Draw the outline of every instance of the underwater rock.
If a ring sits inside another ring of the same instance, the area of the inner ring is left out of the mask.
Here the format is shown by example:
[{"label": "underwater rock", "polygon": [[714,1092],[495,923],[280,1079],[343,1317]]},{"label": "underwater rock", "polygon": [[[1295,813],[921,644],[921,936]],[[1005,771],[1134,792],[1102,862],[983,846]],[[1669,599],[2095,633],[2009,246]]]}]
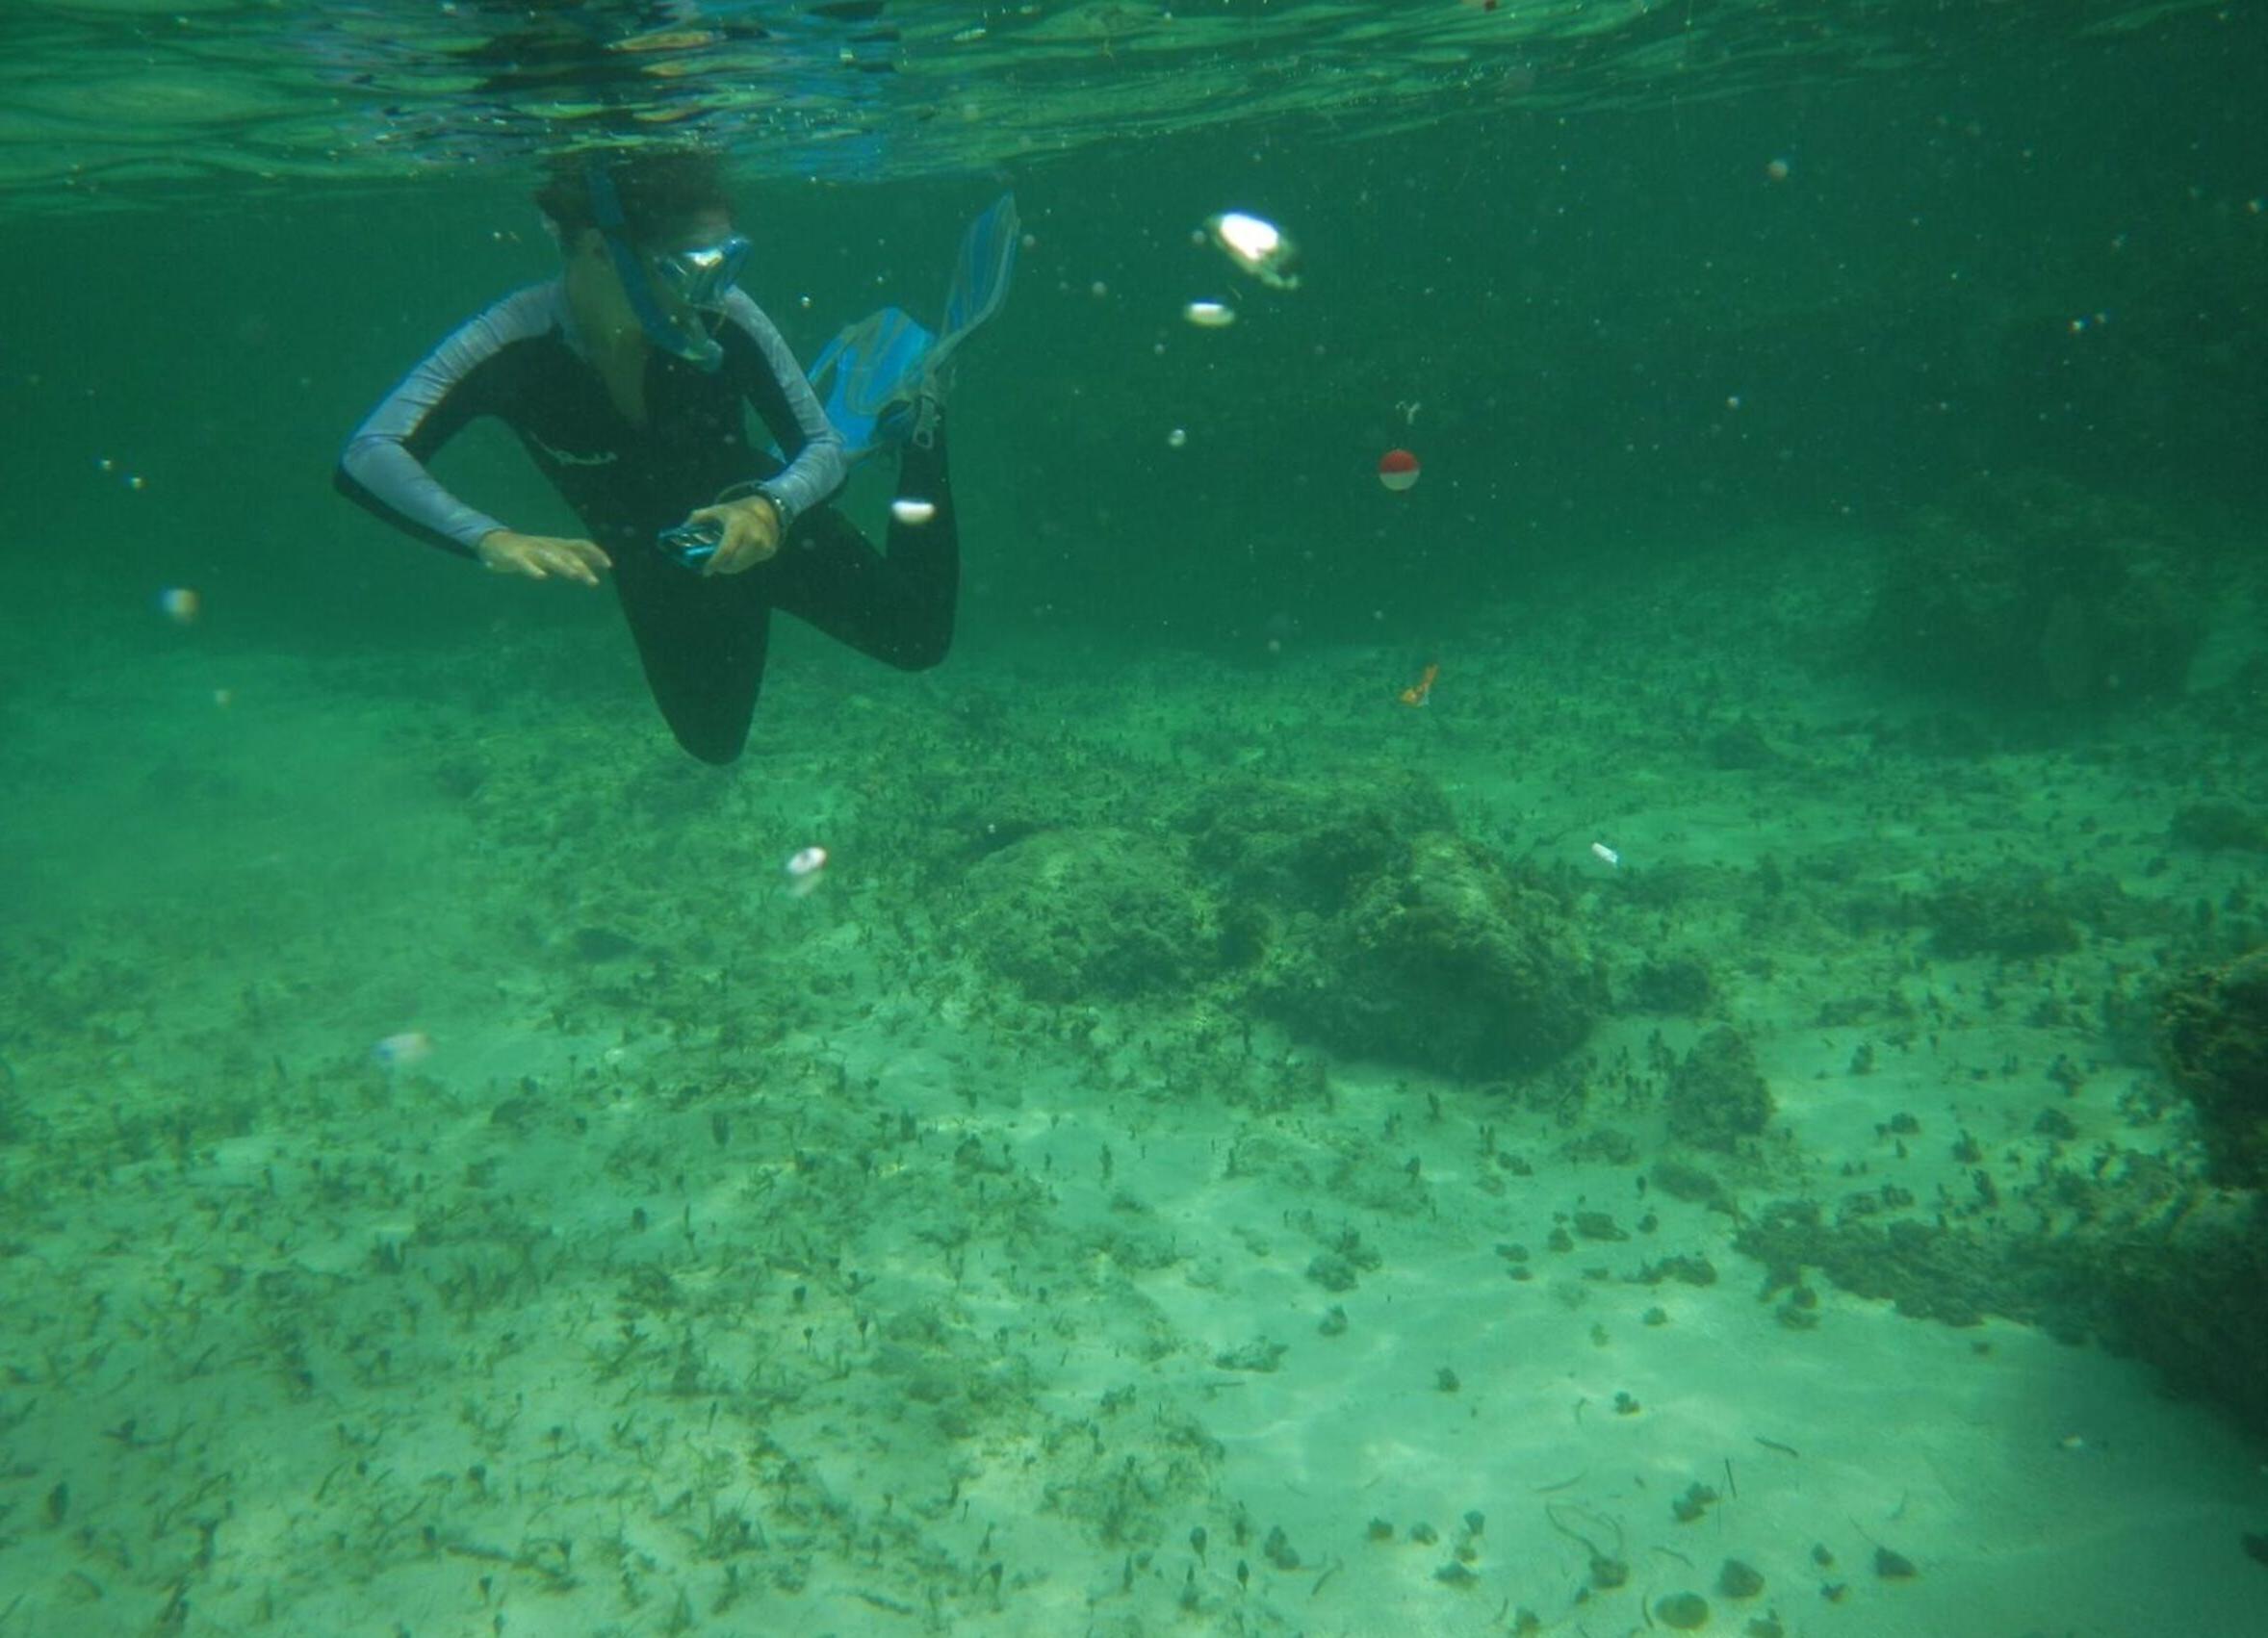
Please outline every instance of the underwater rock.
[{"label": "underwater rock", "polygon": [[469,802],[488,781],[494,771],[484,759],[475,755],[460,754],[443,756],[428,772],[434,788],[444,796],[458,802]]},{"label": "underwater rock", "polygon": [[2178,694],[2204,631],[2204,609],[2179,580],[2178,548],[2164,520],[2149,507],[2103,497],[2047,474],[2020,474],[1978,482],[1924,515],[1892,555],[1861,639],[1863,652],[1878,668],[1915,685],[1963,694],[1985,705],[2100,709],[2123,701]]},{"label": "underwater rock", "polygon": [[1543,1066],[1582,1041],[1601,1009],[1603,985],[1553,896],[1512,879],[1488,852],[1449,832],[1447,805],[1430,781],[1404,773],[1365,774],[1333,781],[1235,781],[1202,790],[1176,812],[1177,836],[1110,825],[1052,826],[1020,834],[966,865],[959,928],[966,947],[986,969],[1040,1002],[1120,999],[1183,990],[1231,973],[1242,997],[1312,1039],[1339,1050],[1481,1079]]},{"label": "underwater rock", "polygon": [[2030,959],[2067,953],[2079,947],[2079,935],[2072,917],[2043,877],[1991,877],[1949,884],[1930,902],[1931,948],[1938,955],[1957,958],[1979,955]]},{"label": "underwater rock", "polygon": [[1740,1138],[1761,1135],[1773,1113],[1773,1102],[1746,1038],[1731,1029],[1719,1026],[1704,1035],[1671,1074],[1666,1102],[1670,1130],[1679,1139],[1707,1148],[1729,1151]]},{"label": "underwater rock", "polygon": [[1280,914],[1334,915],[1346,909],[1365,884],[1405,865],[1412,832],[1449,830],[1452,822],[1446,802],[1431,782],[1405,773],[1392,771],[1325,782],[1250,780],[1206,788],[1184,816],[1196,865],[1230,902],[1260,905]]},{"label": "underwater rock", "polygon": [[578,928],[571,937],[571,948],[577,960],[595,964],[625,960],[639,953],[640,947],[635,939],[610,927],[593,925]]},{"label": "underwater rock", "polygon": [[1734,1238],[1737,1250],[1766,1265],[1765,1293],[1802,1289],[1806,1267],[1817,1268],[1832,1285],[1858,1296],[1891,1299],[1906,1317],[1968,1327],[1994,1314],[2073,1342],[2092,1336],[2113,1353],[2134,1355],[2155,1366],[2172,1392],[2216,1403],[2256,1438],[2268,1439],[2268,1311],[2257,1298],[2268,1286],[2268,1201],[2190,1209],[2178,1228],[2168,1230],[2167,1207],[2181,1198],[2178,1182],[2129,1162],[2123,1172],[2085,1186],[2095,1193],[2079,1207],[2095,1227],[2075,1230],[2060,1223],[2023,1233],[1992,1226],[1956,1228],[1916,1221],[1829,1220],[1815,1201],[1777,1201],[1747,1220]]},{"label": "underwater rock", "polygon": [[1453,1075],[1482,1079],[1542,1067],[1583,1041],[1600,1011],[1601,986],[1589,958],[1550,895],[1513,881],[1482,848],[1444,832],[1428,832],[1405,843],[1399,862],[1360,883],[1341,915],[1309,918],[1274,952],[1261,983],[1261,1000],[1295,1027],[1346,1053],[1405,1062]]},{"label": "underwater rock", "polygon": [[2159,1039],[2171,1074],[2192,1100],[2213,1182],[2225,1187],[2257,1189],[2268,1186],[2268,947],[2248,953],[2220,969],[2194,974],[2169,989],[2159,1005]]},{"label": "underwater rock", "polygon": [[2203,851],[2268,852],[2268,815],[2230,803],[2203,803],[2184,806],[2175,816],[2169,828],[2168,838],[2177,844]]},{"label": "underwater rock", "polygon": [[1780,759],[1779,754],[1771,747],[1761,729],[1751,719],[1743,718],[1718,729],[1708,737],[1703,747],[1710,766],[1721,771],[1753,771],[1774,766]]},{"label": "underwater rock", "polygon": [[1715,987],[1708,966],[1694,956],[1680,954],[1643,962],[1620,987],[1618,999],[1623,1010],[1636,1012],[1691,1016],[1705,1011],[1714,997]]},{"label": "underwater rock", "polygon": [[968,949],[990,972],[1016,983],[1034,1000],[1058,1003],[1128,997],[1187,986],[1211,966],[1214,948],[1208,902],[1173,847],[1155,837],[1120,828],[1044,830],[979,858],[964,875],[965,907],[958,928]]}]

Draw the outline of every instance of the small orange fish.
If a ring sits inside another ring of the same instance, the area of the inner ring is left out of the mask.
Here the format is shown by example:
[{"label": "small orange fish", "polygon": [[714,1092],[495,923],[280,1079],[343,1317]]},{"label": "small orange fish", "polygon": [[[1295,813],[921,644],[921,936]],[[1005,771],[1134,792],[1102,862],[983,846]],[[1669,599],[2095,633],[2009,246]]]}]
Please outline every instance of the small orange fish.
[{"label": "small orange fish", "polygon": [[1436,663],[1429,663],[1424,669],[1418,680],[1412,685],[1402,690],[1398,698],[1402,704],[1411,706],[1423,706],[1428,704],[1430,693],[1439,674],[1440,666]]}]

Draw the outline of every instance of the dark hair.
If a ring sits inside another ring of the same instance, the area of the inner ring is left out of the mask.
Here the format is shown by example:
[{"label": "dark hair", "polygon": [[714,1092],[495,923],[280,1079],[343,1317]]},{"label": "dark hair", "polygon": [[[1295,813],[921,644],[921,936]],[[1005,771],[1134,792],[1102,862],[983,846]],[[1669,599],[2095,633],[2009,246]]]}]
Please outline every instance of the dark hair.
[{"label": "dark hair", "polygon": [[613,178],[631,241],[642,244],[664,240],[700,214],[731,210],[720,153],[697,147],[647,147],[587,150],[555,156],[547,163],[547,178],[533,200],[567,242],[582,229],[597,225],[590,191],[591,170],[604,166]]}]

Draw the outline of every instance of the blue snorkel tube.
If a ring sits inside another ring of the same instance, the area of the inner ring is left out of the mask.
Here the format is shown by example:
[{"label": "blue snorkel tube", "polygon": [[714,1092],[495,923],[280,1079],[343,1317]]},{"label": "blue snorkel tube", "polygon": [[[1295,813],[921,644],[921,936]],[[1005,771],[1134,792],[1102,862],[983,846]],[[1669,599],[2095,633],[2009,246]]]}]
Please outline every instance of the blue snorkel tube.
[{"label": "blue snorkel tube", "polygon": [[[595,222],[607,243],[617,274],[645,335],[656,346],[710,373],[722,367],[722,345],[698,325],[690,332],[679,325],[656,298],[647,268],[631,241],[610,167],[602,162],[591,165],[588,183]],[[735,270],[746,253],[747,242],[736,237],[727,243],[738,246],[730,266]],[[714,295],[719,301],[731,283],[729,272]]]}]

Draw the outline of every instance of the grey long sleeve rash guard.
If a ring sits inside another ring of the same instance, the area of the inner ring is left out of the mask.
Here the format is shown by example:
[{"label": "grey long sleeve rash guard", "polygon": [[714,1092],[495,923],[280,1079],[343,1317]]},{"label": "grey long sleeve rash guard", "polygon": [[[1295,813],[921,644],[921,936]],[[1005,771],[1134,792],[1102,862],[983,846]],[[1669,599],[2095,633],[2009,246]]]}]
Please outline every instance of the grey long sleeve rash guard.
[{"label": "grey long sleeve rash guard", "polygon": [[[469,422],[486,414],[503,420],[600,544],[610,551],[651,544],[654,534],[735,487],[758,483],[797,519],[829,499],[849,470],[843,445],[776,326],[742,291],[731,291],[716,334],[725,358],[713,373],[656,349],[647,358],[645,422],[633,423],[616,406],[576,330],[562,281],[555,279],[507,295],[458,329],[410,371],[351,436],[335,474],[336,487],[379,517],[432,544],[470,556],[484,534],[508,525],[457,499],[429,473],[432,455]],[[748,408],[786,455],[786,464],[746,438]]]}]

